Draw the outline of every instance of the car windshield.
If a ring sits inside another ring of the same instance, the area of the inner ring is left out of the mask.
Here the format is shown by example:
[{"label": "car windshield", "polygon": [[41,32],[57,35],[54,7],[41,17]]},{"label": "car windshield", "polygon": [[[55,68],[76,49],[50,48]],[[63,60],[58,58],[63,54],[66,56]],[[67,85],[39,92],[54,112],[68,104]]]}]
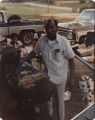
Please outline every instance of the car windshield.
[{"label": "car windshield", "polygon": [[76,22],[84,22],[82,21],[87,22],[88,21],[94,24],[95,22],[95,11],[93,10],[94,11],[90,10],[86,10],[88,11],[83,11],[75,21]]}]

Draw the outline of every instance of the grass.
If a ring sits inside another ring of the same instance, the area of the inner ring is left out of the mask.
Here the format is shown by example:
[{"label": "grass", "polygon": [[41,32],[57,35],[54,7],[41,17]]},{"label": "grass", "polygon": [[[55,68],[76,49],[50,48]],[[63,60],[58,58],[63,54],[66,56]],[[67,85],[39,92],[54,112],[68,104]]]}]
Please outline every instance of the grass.
[{"label": "grass", "polygon": [[8,4],[4,3],[6,4],[1,4],[1,8],[5,8],[5,10],[7,17],[8,17],[13,14],[17,14],[21,16],[21,17],[28,18],[41,18],[41,14],[57,14],[60,13],[60,14],[63,13],[67,13],[63,11],[65,10],[59,10],[51,9],[50,8],[49,13],[47,12],[48,10],[48,8],[46,9],[38,7],[33,7],[29,5],[26,5],[22,3],[17,4],[19,3],[6,3]]},{"label": "grass", "polygon": [[[3,3],[1,4],[0,5],[0,9],[5,11],[7,18],[11,15],[15,14],[19,15],[23,18],[35,18],[33,19],[37,18],[41,19],[45,19],[47,18],[43,18],[42,15],[45,14],[48,16],[49,14],[53,15],[51,14],[61,14],[68,13],[68,11],[61,10],[57,9],[52,9],[50,8],[48,13],[48,5],[47,8],[35,7],[28,5],[26,5],[22,3]],[[92,5],[90,3],[88,4],[89,3],[83,4],[76,4],[72,3],[74,4],[65,4],[61,6],[73,7],[77,7],[77,8],[79,7],[88,6]],[[61,22],[62,21],[67,22],[72,21],[75,19],[73,18],[68,18],[64,17],[66,18],[58,17],[60,18],[56,18],[57,20]],[[70,12],[72,12],[71,10]]]},{"label": "grass", "polygon": [[77,8],[90,7],[92,6],[92,3],[69,3],[71,4],[67,3],[69,4],[65,3],[60,5],[60,6],[66,7]]},{"label": "grass", "polygon": [[[78,0],[63,0],[66,1],[80,1]],[[60,1],[62,0],[58,0]]]},{"label": "grass", "polygon": [[30,7],[20,3],[21,4],[13,3],[13,4],[9,4],[5,5],[7,4],[2,4],[2,6],[6,7],[6,12],[5,10],[7,17],[8,17],[13,14],[17,14],[24,18],[34,18],[39,17],[39,13],[38,10],[35,10],[37,9],[32,7],[31,9]]}]

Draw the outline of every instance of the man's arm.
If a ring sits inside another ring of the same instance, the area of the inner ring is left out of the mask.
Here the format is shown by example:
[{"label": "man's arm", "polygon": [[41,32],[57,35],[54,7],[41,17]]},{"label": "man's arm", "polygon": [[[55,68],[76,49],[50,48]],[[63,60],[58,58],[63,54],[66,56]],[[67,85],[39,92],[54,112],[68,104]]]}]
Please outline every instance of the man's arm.
[{"label": "man's arm", "polygon": [[71,59],[69,59],[69,63],[70,75],[69,86],[71,90],[73,86],[74,86],[75,80],[75,65],[74,61],[75,57]]},{"label": "man's arm", "polygon": [[30,63],[31,63],[31,59],[34,58],[35,58],[36,55],[34,51],[31,51],[28,55],[25,61],[26,61]]},{"label": "man's arm", "polygon": [[33,50],[33,51],[30,52],[27,57],[26,61],[30,63],[31,63],[31,59],[33,58],[37,58],[37,56],[35,56],[40,54],[40,39],[39,39],[36,44]]}]

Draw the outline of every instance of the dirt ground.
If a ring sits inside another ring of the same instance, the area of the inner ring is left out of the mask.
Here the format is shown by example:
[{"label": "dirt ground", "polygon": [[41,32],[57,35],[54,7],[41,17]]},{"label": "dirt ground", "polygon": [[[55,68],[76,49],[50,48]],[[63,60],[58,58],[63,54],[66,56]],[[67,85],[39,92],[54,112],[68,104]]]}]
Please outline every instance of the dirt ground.
[{"label": "dirt ground", "polygon": [[92,79],[93,77],[94,72],[90,69],[83,63],[76,59],[75,64],[75,72],[76,70],[75,77],[75,86],[72,92],[72,95],[70,100],[66,102],[66,119],[64,120],[69,120],[75,116],[85,108],[84,104],[83,103],[81,93],[78,82],[81,78],[81,75],[89,75]]},{"label": "dirt ground", "polygon": [[44,19],[54,18],[57,19],[67,19],[65,18],[70,19],[76,19],[79,14],[80,13],[69,13],[67,14],[45,14],[41,15],[41,18]]},{"label": "dirt ground", "polygon": [[79,3],[79,1],[55,1],[55,4],[58,5],[69,3]]}]

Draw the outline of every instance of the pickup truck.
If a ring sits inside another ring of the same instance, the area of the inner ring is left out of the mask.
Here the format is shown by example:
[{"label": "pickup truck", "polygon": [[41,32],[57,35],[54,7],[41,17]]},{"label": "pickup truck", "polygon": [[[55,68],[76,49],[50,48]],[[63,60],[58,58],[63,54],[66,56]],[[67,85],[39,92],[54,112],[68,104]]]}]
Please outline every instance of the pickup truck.
[{"label": "pickup truck", "polygon": [[94,32],[95,30],[95,9],[86,9],[84,10],[83,10],[79,16],[72,22],[64,23],[59,23],[58,26],[58,33],[64,36],[69,40],[70,40],[70,41],[72,45],[77,44],[81,44],[85,43],[86,37],[88,32]]},{"label": "pickup truck", "polygon": [[43,22],[42,20],[34,19],[29,19],[31,20],[27,19],[21,19],[21,17],[17,15],[14,15],[10,16],[7,20],[6,15],[4,11],[0,11],[0,36],[4,37],[8,37],[12,35],[13,33],[13,35],[17,35],[22,42],[26,45],[28,45],[32,43],[35,37],[37,38],[43,31]]}]

